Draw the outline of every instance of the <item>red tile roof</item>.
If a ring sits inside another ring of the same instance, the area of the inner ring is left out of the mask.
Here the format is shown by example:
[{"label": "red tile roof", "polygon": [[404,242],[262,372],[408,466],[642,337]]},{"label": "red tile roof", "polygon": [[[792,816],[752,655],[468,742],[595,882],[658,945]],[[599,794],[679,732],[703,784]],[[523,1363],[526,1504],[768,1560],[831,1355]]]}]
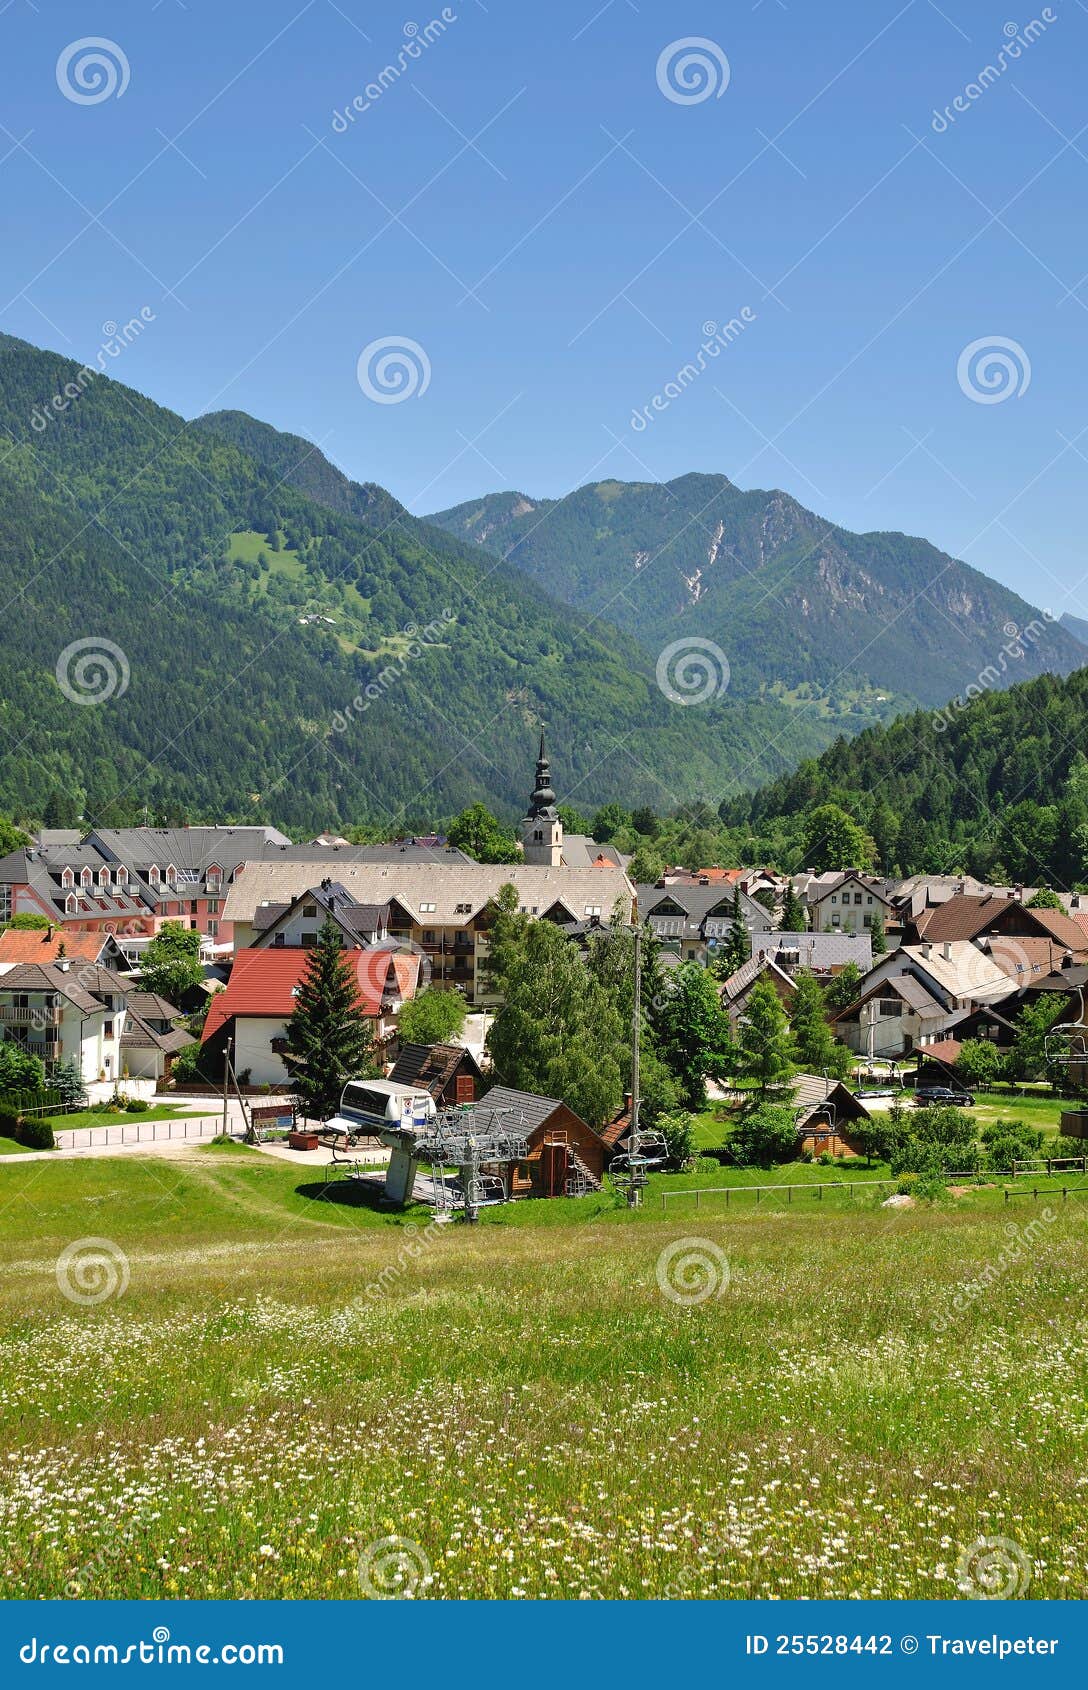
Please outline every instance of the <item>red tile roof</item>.
[{"label": "red tile roof", "polygon": [[46,929],[9,929],[0,934],[0,964],[51,963],[56,961],[63,945],[65,955],[74,961],[95,962],[111,936],[101,932],[73,932],[57,926],[50,937]]},{"label": "red tile roof", "polygon": [[[243,949],[236,954],[227,987],[212,997],[201,1041],[206,1043],[231,1017],[240,1016],[288,1019],[294,1009],[297,989],[305,975],[311,954],[307,948],[285,947]],[[400,996],[412,996],[420,960],[412,954],[400,954],[387,950],[361,950],[347,953],[354,971],[359,1007],[370,1018],[379,1017],[383,993],[392,986],[391,973]]]}]

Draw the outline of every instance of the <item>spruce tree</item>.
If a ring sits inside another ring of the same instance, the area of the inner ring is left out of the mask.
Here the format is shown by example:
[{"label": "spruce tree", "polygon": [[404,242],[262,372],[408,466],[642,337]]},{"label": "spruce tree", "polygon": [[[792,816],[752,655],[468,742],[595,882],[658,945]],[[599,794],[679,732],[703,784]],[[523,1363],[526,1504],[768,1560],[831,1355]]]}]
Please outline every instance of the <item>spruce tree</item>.
[{"label": "spruce tree", "polygon": [[792,1007],[792,1033],[799,1066],[807,1072],[841,1078],[851,1070],[853,1060],[848,1050],[834,1036],[826,1018],[826,1000],[820,984],[810,972],[801,970],[795,978],[796,991]]},{"label": "spruce tree", "polygon": [[286,1031],[288,1060],[296,1093],[308,1118],[326,1119],[335,1112],[345,1083],[350,1079],[372,1077],[378,1072],[373,1060],[371,1032],[361,1008],[356,974],[344,949],[339,928],[327,917],[311,952]]},{"label": "spruce tree", "polygon": [[790,883],[787,887],[783,903],[779,931],[788,932],[803,932],[807,929],[806,909]]},{"label": "spruce tree", "polygon": [[785,1084],[795,1071],[794,1052],[785,1011],[770,979],[765,976],[757,981],[750,994],[740,1028],[740,1067],[745,1076],[755,1080],[762,1095]]},{"label": "spruce tree", "polygon": [[731,925],[718,964],[717,972],[721,978],[727,979],[749,960],[751,953],[750,936],[742,914],[739,888],[734,888]]},{"label": "spruce tree", "polygon": [[873,916],[870,928],[872,951],[874,957],[886,955],[888,949],[882,913],[878,909]]}]

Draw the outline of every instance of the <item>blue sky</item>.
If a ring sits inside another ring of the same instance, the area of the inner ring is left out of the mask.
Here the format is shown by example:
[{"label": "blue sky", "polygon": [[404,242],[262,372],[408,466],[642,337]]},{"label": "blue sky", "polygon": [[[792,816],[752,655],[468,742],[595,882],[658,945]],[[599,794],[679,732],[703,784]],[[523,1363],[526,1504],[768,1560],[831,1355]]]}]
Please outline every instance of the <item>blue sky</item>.
[{"label": "blue sky", "polygon": [[[744,486],[777,486],[846,527],[919,532],[1051,609],[1088,615],[1083,498],[1088,447],[1083,398],[1088,327],[1088,132],[1083,97],[1088,11],[1078,0],[1013,8],[966,0],[837,0],[834,5],[557,0],[545,7],[457,0],[424,47],[423,29],[443,8],[336,0],[171,0],[66,4],[0,0],[5,99],[0,134],[0,328],[85,360],[95,355],[104,327],[150,307],[156,318],[113,368],[119,377],[187,415],[230,405],[317,440],[353,477],[380,481],[421,514],[501,487],[552,496],[597,478],[666,479],[694,470],[725,472]],[[367,398],[356,374],[362,349],[384,339],[417,342],[428,364],[426,389],[395,405]],[[81,104],[60,90],[57,59],[91,34],[116,44],[124,93]],[[699,351],[706,323],[724,324],[746,309],[751,320],[729,348],[641,429],[631,421]],[[999,402],[958,364],[967,346],[1012,340],[1013,392]],[[722,93],[680,102],[670,44],[693,37]],[[332,122],[389,64],[399,71],[348,125]],[[989,64],[1002,70],[956,113],[953,103]],[[1035,38],[999,67],[998,54],[1036,20]]]}]

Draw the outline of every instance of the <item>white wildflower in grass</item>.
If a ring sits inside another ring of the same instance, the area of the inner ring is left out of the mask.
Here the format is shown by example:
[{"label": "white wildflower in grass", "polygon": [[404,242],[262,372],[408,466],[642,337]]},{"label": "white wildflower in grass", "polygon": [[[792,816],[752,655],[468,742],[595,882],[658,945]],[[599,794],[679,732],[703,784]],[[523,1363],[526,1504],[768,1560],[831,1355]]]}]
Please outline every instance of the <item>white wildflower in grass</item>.
[{"label": "white wildflower in grass", "polygon": [[[622,1211],[525,1205],[469,1231],[454,1227],[376,1303],[365,1288],[403,1246],[402,1229],[375,1215],[300,1198],[297,1169],[239,1152],[202,1151],[170,1172],[178,1190],[163,1199],[162,1170],[134,1160],[35,1165],[34,1207],[11,1202],[0,1215],[0,1595],[50,1599],[77,1587],[82,1598],[357,1598],[362,1557],[378,1592],[430,1598],[717,1598],[957,1597],[967,1576],[1003,1590],[1007,1545],[1035,1600],[1088,1590],[1088,1525],[1081,1474],[1088,1388],[1088,1329],[1079,1314],[1086,1252],[1076,1225],[1056,1226],[945,1334],[931,1318],[1004,1236],[1001,1198],[911,1214],[892,1232],[875,1206],[793,1208],[773,1223],[753,1209],[700,1207],[699,1230],[729,1257],[730,1293],[681,1308],[659,1294],[653,1266],[678,1230],[648,1207],[632,1222]],[[83,1308],[45,1295],[59,1250],[97,1192],[109,1195],[111,1229],[133,1268],[126,1296]]]}]

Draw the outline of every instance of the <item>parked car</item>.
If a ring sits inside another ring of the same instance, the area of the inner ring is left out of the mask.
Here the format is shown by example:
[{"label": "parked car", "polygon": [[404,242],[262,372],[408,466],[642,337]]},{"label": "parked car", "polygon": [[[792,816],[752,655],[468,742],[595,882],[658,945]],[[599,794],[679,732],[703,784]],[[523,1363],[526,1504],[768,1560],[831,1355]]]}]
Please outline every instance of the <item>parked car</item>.
[{"label": "parked car", "polygon": [[918,1106],[940,1105],[958,1107],[974,1107],[976,1098],[966,1091],[940,1086],[931,1086],[917,1089],[914,1094],[914,1101]]}]

